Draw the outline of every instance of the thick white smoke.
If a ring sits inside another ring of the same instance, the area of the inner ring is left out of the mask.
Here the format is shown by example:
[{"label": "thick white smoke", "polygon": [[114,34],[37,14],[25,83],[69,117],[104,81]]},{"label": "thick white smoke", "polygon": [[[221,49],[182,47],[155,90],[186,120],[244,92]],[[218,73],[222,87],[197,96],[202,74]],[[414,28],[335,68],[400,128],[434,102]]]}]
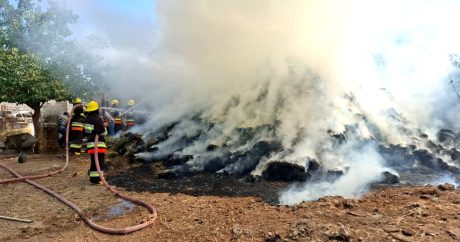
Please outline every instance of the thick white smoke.
[{"label": "thick white smoke", "polygon": [[[222,155],[220,151],[206,151],[209,145],[224,147],[231,152],[249,149],[260,140],[280,141],[284,151],[272,153],[258,164],[255,174],[259,174],[268,162],[282,160],[304,165],[306,157],[317,159],[327,168],[346,168],[346,175],[332,183],[326,181],[289,190],[282,195],[281,202],[289,204],[329,194],[351,196],[359,194],[385,170],[382,160],[372,147],[356,147],[362,140],[375,139],[386,144],[406,144],[419,129],[433,133],[441,127],[460,128],[458,122],[459,114],[451,112],[452,105],[459,105],[447,83],[447,75],[450,70],[449,53],[460,53],[460,32],[456,31],[456,10],[460,9],[460,2],[453,0],[426,1],[412,0],[397,1],[339,0],[248,1],[244,0],[223,1],[172,1],[158,1],[151,25],[138,24],[142,19],[131,19],[115,28],[106,19],[93,16],[92,20],[100,23],[96,33],[108,40],[107,46],[97,51],[106,54],[106,62],[113,65],[114,92],[121,97],[146,97],[155,108],[144,129],[152,132],[173,122],[179,122],[182,129],[173,131],[172,136],[179,140],[184,134],[192,135],[199,130],[207,130],[206,138],[202,138],[180,150],[178,154],[195,156],[188,164],[200,170],[209,159]],[[330,134],[348,131],[353,126],[351,137],[359,141],[350,146],[354,149],[335,149],[330,142]],[[254,137],[242,143],[239,128],[256,128],[264,125],[275,126],[274,130],[264,128]],[[160,146],[163,153],[176,150],[174,138]],[[91,1],[79,0],[91,6],[96,4]],[[112,20],[117,17],[107,13]]]},{"label": "thick white smoke", "polygon": [[371,182],[378,182],[382,177],[382,170],[385,170],[384,162],[380,156],[375,150],[375,147],[368,145],[363,147],[352,147],[348,146],[343,148],[340,152],[342,157],[335,157],[343,160],[344,164],[347,165],[346,174],[333,181],[324,180],[316,183],[306,183],[300,186],[293,186],[281,193],[280,203],[292,205],[304,201],[316,200],[323,196],[329,195],[330,196],[338,195],[348,197],[356,197],[365,192]]}]

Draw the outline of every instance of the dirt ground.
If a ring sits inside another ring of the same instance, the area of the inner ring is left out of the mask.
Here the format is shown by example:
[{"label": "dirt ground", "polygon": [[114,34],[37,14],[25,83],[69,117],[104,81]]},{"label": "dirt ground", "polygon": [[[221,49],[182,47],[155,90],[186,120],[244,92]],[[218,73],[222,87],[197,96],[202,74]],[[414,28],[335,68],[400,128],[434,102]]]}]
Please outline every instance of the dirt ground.
[{"label": "dirt ground", "polygon": [[[379,188],[359,199],[344,199],[340,197],[325,197],[315,202],[307,202],[293,207],[274,205],[273,198],[285,184],[262,182],[252,182],[223,177],[198,175],[194,177],[170,179],[157,179],[155,166],[129,164],[122,160],[113,160],[109,172],[109,181],[118,186],[121,191],[152,204],[157,208],[159,217],[153,226],[132,234],[123,236],[102,234],[91,229],[82,222],[75,212],[55,199],[25,183],[0,185],[0,215],[32,219],[31,224],[0,220],[0,241],[332,241],[451,241],[460,240],[460,190],[453,190],[449,187],[391,187]],[[146,210],[117,199],[102,186],[90,185],[87,177],[88,161],[87,157],[71,160],[70,167],[62,174],[37,181],[63,195],[92,215],[94,220],[105,226],[122,227],[139,223],[147,214]],[[28,163],[18,164],[15,159],[0,154],[0,162],[11,166],[25,175],[41,173],[59,166],[64,162],[63,158],[56,155],[30,155]],[[7,171],[0,170],[0,180],[12,177]]]}]

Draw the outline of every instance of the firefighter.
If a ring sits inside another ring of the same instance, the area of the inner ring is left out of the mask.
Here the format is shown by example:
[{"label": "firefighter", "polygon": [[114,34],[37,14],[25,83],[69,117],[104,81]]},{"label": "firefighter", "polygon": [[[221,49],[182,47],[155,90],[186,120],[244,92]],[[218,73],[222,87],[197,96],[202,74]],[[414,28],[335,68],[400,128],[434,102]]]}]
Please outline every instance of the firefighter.
[{"label": "firefighter", "polygon": [[125,117],[126,117],[125,121],[126,125],[126,129],[130,129],[132,127],[136,125],[135,118],[133,112],[133,108],[135,104],[135,100],[133,99],[129,99],[127,104],[126,109]]},{"label": "firefighter", "polygon": [[58,138],[58,142],[61,147],[66,147],[65,140],[66,132],[66,128],[69,117],[69,116],[68,112],[64,112],[62,115],[58,115],[57,120]]},{"label": "firefighter", "polygon": [[113,108],[110,113],[113,119],[113,130],[112,135],[117,135],[123,128],[123,122],[120,116],[120,112],[118,109],[118,104],[119,104],[118,100],[115,99],[111,101],[111,107]]},{"label": "firefighter", "polygon": [[86,110],[87,114],[84,126],[85,132],[87,136],[88,140],[87,147],[88,154],[91,155],[91,164],[89,172],[90,180],[91,183],[96,184],[100,183],[100,178],[96,168],[95,159],[95,137],[97,133],[99,135],[98,146],[98,158],[101,171],[104,169],[105,161],[105,155],[107,152],[107,148],[105,142],[104,136],[108,134],[106,129],[107,123],[104,123],[103,120],[99,114],[99,104],[94,101],[90,101],[87,105]]},{"label": "firefighter", "polygon": [[81,154],[82,144],[84,129],[84,122],[83,109],[82,102],[80,98],[75,98],[73,102],[74,110],[74,112],[70,122],[70,126],[69,139],[70,144],[69,148],[71,153],[78,156]]}]

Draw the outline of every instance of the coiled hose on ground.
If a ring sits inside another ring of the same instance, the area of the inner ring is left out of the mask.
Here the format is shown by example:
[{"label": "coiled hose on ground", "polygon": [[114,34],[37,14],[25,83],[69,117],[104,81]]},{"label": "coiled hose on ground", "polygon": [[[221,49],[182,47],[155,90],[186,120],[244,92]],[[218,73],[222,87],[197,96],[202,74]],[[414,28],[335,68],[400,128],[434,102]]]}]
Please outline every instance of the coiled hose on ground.
[{"label": "coiled hose on ground", "polygon": [[157,217],[157,212],[154,207],[144,202],[122,194],[108,184],[104,177],[99,165],[97,144],[100,136],[96,135],[95,142],[95,158],[96,167],[102,182],[107,189],[115,195],[123,199],[144,207],[150,212],[149,219],[140,224],[124,228],[110,228],[99,225],[93,222],[80,208],[57,193],[31,180],[40,178],[47,177],[57,174],[63,171],[68,167],[69,161],[69,149],[68,145],[69,139],[70,121],[73,116],[74,110],[77,105],[71,110],[69,121],[66,128],[66,146],[65,151],[66,157],[65,164],[58,170],[44,174],[28,176],[23,176],[11,168],[1,163],[0,162],[0,167],[12,173],[16,178],[0,180],[0,184],[4,184],[9,183],[23,181],[49,194],[74,210],[85,222],[90,227],[100,232],[111,234],[128,234],[140,230],[149,226],[154,223]]}]

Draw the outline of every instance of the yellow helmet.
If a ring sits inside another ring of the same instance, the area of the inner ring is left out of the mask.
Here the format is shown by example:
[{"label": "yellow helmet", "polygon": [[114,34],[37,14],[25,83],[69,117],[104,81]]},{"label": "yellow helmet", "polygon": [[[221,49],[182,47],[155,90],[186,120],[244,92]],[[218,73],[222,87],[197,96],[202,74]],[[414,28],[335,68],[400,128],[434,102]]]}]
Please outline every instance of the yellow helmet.
[{"label": "yellow helmet", "polygon": [[73,101],[73,104],[82,104],[82,100],[80,98],[76,97]]},{"label": "yellow helmet", "polygon": [[111,99],[111,105],[114,105],[119,103],[117,99],[113,99],[112,101]]},{"label": "yellow helmet", "polygon": [[90,112],[95,111],[99,109],[99,104],[95,101],[91,101],[89,102],[88,103],[86,108],[86,112]]},{"label": "yellow helmet", "polygon": [[133,99],[129,99],[127,104],[130,106],[136,105],[135,104],[135,100]]}]

